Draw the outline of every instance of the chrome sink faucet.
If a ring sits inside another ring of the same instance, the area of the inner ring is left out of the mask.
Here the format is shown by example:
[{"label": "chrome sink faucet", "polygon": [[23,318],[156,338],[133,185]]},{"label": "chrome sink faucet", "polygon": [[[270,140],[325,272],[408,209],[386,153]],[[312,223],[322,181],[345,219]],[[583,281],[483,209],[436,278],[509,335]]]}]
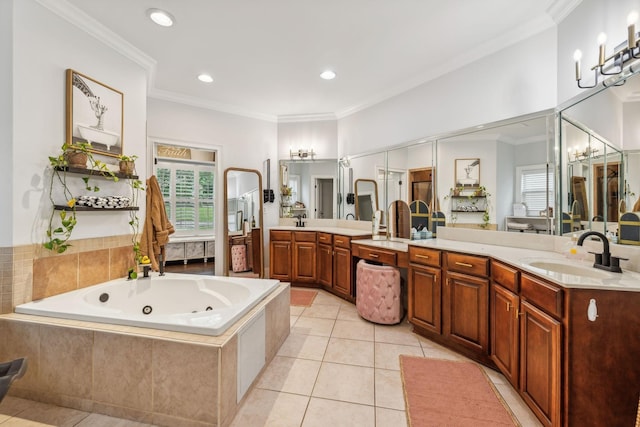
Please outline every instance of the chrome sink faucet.
[{"label": "chrome sink faucet", "polygon": [[595,261],[593,267],[596,268],[612,272],[622,273],[622,270],[619,265],[619,260],[628,260],[625,258],[611,256],[609,242],[605,235],[599,232],[593,231],[589,231],[582,234],[577,241],[577,246],[582,246],[585,239],[590,235],[598,237],[601,241],[603,245],[603,252],[601,253],[592,252],[595,256]]}]

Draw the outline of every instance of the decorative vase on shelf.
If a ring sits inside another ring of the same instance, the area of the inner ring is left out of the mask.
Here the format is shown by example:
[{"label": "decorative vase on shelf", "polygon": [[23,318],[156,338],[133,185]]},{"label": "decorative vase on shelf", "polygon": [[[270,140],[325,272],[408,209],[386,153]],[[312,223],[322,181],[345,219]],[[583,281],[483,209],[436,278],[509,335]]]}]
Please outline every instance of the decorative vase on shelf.
[{"label": "decorative vase on shelf", "polygon": [[66,150],[64,155],[66,162],[69,167],[79,168],[83,168],[83,169],[87,168],[88,155],[85,152],[73,150]]},{"label": "decorative vase on shelf", "polygon": [[119,163],[119,171],[124,174],[131,175],[133,174],[135,169],[135,165],[134,161],[129,161],[121,160]]},{"label": "decorative vase on shelf", "polygon": [[291,200],[292,196],[290,195],[284,195],[283,193],[282,198],[282,204],[285,206],[291,206]]}]

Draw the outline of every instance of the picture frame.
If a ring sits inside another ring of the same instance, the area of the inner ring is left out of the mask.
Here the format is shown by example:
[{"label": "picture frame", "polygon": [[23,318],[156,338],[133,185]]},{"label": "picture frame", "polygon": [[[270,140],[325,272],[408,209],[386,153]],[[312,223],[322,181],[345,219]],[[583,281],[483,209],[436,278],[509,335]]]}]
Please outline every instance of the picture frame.
[{"label": "picture frame", "polygon": [[470,159],[455,159],[455,187],[475,188],[480,186],[480,158],[472,158]]},{"label": "picture frame", "polygon": [[123,154],[123,120],[124,94],[121,92],[90,77],[71,69],[66,69],[66,144],[91,143],[90,152],[116,157]]}]

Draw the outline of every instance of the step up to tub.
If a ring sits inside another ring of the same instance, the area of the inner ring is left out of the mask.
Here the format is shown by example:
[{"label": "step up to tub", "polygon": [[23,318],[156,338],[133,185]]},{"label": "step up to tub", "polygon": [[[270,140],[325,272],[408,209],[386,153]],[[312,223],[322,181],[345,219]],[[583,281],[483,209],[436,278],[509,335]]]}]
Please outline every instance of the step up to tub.
[{"label": "step up to tub", "polygon": [[26,371],[27,367],[26,358],[21,358],[8,362],[0,363],[0,403],[8,391],[12,383],[17,379],[22,377]]}]

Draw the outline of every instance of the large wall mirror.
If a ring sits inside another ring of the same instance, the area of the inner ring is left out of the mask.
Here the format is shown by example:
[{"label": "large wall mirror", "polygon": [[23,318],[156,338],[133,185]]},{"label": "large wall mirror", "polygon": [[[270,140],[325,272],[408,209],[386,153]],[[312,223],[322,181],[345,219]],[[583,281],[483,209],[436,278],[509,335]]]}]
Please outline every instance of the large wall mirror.
[{"label": "large wall mirror", "polygon": [[437,166],[436,205],[442,205],[441,210],[445,213],[447,226],[549,234],[553,233],[553,208],[555,201],[554,183],[555,169],[554,163],[555,127],[553,110],[538,113],[477,127],[437,140]]},{"label": "large wall mirror", "polygon": [[338,189],[338,163],[336,159],[326,159],[322,160],[280,160],[279,165],[279,173],[281,204],[280,217],[301,217],[321,219],[330,219],[338,217],[337,193]]},{"label": "large wall mirror", "polygon": [[[338,163],[339,171],[339,186],[338,209],[339,218],[353,220],[371,221],[372,217],[368,212],[358,213],[356,209],[357,189],[363,198],[363,208],[366,203],[365,199],[369,197],[368,195],[374,195],[372,211],[379,210],[386,205],[386,199],[383,191],[384,187],[384,173],[386,166],[386,152],[375,152],[350,156],[346,156]],[[381,220],[384,225],[384,215]],[[381,170],[383,175],[378,174]],[[382,188],[380,183],[382,178]],[[375,187],[371,183],[376,183]]]},{"label": "large wall mirror", "polygon": [[[561,209],[573,212],[573,231],[591,230],[613,235],[619,232],[621,217],[627,210],[639,209],[638,196],[640,189],[640,150],[621,150],[623,146],[638,146],[637,137],[640,133],[640,122],[636,119],[640,113],[640,100],[637,95],[640,90],[640,77],[632,74],[618,86],[600,87],[585,92],[580,99],[570,101],[560,111],[560,124],[562,155],[560,190],[561,194]],[[619,243],[629,243],[621,239]]]},{"label": "large wall mirror", "polygon": [[263,224],[262,185],[261,173],[256,170],[233,168],[227,168],[224,173],[225,225],[225,254],[227,275],[254,277],[263,277],[263,259],[262,228]]}]

